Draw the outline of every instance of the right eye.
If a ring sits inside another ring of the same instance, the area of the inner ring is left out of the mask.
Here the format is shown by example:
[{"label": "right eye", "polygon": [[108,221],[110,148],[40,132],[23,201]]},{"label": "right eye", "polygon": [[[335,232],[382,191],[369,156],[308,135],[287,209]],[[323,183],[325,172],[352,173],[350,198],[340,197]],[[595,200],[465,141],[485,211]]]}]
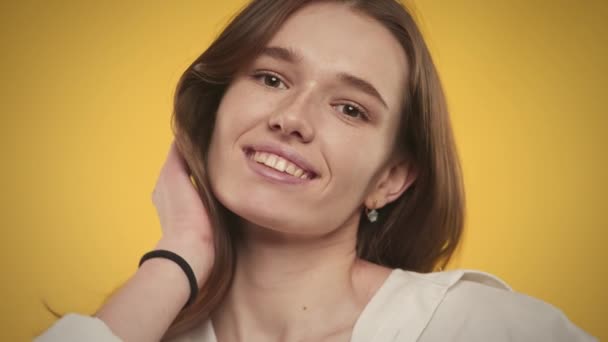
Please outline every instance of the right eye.
[{"label": "right eye", "polygon": [[268,87],[280,89],[286,89],[288,88],[283,80],[277,75],[273,73],[267,72],[256,72],[252,77],[257,81]]}]

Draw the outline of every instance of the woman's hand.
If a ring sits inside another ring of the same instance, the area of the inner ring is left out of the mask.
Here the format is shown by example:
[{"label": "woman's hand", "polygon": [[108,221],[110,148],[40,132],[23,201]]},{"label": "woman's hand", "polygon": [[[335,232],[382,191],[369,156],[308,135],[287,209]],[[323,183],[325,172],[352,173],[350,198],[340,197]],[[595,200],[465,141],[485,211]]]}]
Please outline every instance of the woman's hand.
[{"label": "woman's hand", "polygon": [[170,147],[167,158],[162,168],[152,195],[152,200],[157,210],[162,230],[162,236],[155,249],[166,249],[174,252],[183,257],[193,268],[200,288],[206,280],[214,262],[214,252],[213,235],[208,214],[190,178],[190,171],[174,140]]},{"label": "woman's hand", "polygon": [[[173,261],[162,258],[154,258],[144,262],[134,275],[117,291],[111,296],[95,315],[105,323],[117,337],[124,341],[159,341],[179,313],[191,293],[187,278]],[[173,141],[152,195],[152,200],[158,212],[162,229],[162,236],[155,248],[169,250],[183,257],[193,269],[200,288],[206,282],[214,261],[213,237],[209,217],[190,178],[189,169]],[[75,328],[74,332],[65,329],[65,337],[87,329]]]}]

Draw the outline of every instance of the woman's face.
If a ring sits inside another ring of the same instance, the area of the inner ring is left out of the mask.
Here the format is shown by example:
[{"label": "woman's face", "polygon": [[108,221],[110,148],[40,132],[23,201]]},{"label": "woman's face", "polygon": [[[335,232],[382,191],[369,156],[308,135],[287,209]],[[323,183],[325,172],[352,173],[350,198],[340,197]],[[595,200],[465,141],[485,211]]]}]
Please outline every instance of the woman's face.
[{"label": "woman's face", "polygon": [[304,7],[289,18],[267,45],[263,53],[237,75],[226,92],[219,107],[209,153],[208,168],[213,193],[227,208],[251,223],[274,230],[293,234],[316,235],[328,233],[358,219],[363,205],[378,195],[379,181],[386,175],[399,125],[400,111],[407,73],[406,56],[397,40],[379,23],[340,4],[318,3]]}]

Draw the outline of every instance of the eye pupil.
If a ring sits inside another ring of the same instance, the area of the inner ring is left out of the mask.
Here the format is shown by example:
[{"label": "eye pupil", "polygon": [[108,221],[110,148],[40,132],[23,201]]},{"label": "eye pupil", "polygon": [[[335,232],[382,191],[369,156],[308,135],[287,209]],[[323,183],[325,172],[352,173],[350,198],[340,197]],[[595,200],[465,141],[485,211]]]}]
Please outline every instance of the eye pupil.
[{"label": "eye pupil", "polygon": [[265,79],[265,84],[269,86],[274,87],[278,86],[280,82],[278,78],[274,76],[267,76]]},{"label": "eye pupil", "polygon": [[358,113],[358,109],[351,105],[346,105],[345,108],[345,113],[348,115],[352,116],[356,116],[360,113]]}]

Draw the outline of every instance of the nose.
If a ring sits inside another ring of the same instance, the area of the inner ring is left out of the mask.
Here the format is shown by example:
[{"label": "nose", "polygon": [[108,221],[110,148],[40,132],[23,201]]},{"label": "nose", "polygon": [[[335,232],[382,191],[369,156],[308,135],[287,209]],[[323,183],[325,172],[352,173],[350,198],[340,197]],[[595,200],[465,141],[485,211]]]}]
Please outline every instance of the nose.
[{"label": "nose", "polygon": [[280,106],[274,114],[269,117],[268,122],[268,127],[273,131],[278,133],[285,138],[293,137],[304,143],[308,143],[314,139],[315,132],[311,121],[312,117],[311,113],[312,105],[310,99],[305,96],[300,96],[299,98],[293,99],[286,99],[286,106]]}]

